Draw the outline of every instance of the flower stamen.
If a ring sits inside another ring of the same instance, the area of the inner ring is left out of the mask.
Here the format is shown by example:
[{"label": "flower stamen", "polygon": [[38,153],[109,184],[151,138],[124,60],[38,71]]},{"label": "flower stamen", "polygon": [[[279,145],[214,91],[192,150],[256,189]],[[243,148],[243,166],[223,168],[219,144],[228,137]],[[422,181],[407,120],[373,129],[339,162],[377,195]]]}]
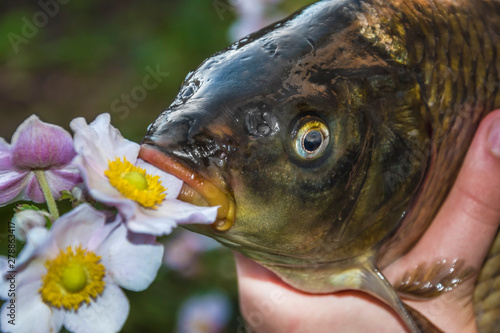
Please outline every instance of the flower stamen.
[{"label": "flower stamen", "polygon": [[111,185],[127,198],[135,201],[144,207],[155,209],[164,199],[166,189],[162,186],[158,176],[153,176],[146,173],[145,169],[133,165],[124,157],[122,162],[120,158],[108,162],[108,169],[104,173],[108,178]]},{"label": "flower stamen", "polygon": [[69,245],[64,252],[62,249],[55,259],[46,261],[45,266],[48,272],[42,278],[42,286],[39,290],[43,301],[47,304],[59,308],[63,307],[68,310],[77,310],[84,303],[88,304],[94,299],[101,295],[105,287],[105,283],[103,279],[105,275],[105,267],[99,263],[100,257],[93,252],[82,249],[80,245],[73,250]]}]

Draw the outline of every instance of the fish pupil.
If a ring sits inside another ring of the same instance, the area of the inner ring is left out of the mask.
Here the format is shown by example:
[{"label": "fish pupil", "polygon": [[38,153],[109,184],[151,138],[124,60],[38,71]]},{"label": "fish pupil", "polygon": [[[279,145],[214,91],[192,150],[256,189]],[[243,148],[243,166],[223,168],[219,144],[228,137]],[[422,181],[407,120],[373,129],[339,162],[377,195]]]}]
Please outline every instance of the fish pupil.
[{"label": "fish pupil", "polygon": [[311,130],[304,136],[303,145],[304,149],[309,152],[313,152],[315,151],[321,146],[323,137],[322,136],[321,132],[317,130]]}]

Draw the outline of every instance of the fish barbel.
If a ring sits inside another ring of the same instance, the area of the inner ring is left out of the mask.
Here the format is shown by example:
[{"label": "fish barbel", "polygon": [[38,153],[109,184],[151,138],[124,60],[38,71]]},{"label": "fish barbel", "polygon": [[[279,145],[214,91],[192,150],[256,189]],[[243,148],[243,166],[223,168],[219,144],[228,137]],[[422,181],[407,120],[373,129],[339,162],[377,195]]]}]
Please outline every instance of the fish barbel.
[{"label": "fish barbel", "polygon": [[[426,0],[403,1],[359,0],[324,0],[311,5],[287,18],[246,37],[207,59],[193,72],[189,73],[175,100],[149,128],[141,149],[140,157],[183,180],[184,185],[179,198],[198,205],[219,206],[217,221],[212,226],[194,225],[189,229],[209,236],[267,267],[293,287],[309,293],[328,293],[349,289],[362,290],[379,298],[394,308],[412,332],[436,330],[405,307],[380,270],[409,251],[429,226],[452,186],[480,120],[490,111],[500,106],[499,82],[500,64],[500,2],[491,0],[466,1]],[[488,273],[481,274],[476,289],[478,326],[485,332],[500,328],[499,309],[482,305],[481,300],[499,273],[500,267],[490,264]],[[451,273],[456,282],[467,277],[470,273],[465,263]],[[433,297],[439,294],[415,288],[405,293],[415,297]],[[499,240],[485,266],[492,262],[500,248]]]}]

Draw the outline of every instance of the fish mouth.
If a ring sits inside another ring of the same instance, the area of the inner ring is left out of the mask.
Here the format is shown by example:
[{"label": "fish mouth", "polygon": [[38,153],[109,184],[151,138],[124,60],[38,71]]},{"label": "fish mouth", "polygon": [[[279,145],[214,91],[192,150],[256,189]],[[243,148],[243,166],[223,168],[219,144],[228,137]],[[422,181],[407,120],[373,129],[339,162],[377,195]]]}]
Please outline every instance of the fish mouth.
[{"label": "fish mouth", "polygon": [[217,231],[226,231],[230,229],[234,223],[235,217],[235,203],[233,197],[216,186],[209,180],[201,176],[175,159],[165,154],[151,145],[147,144],[142,144],[139,153],[140,158],[166,172],[173,175],[183,181],[183,185],[177,198],[182,201],[190,203],[199,206],[219,206],[216,220],[212,225]]}]

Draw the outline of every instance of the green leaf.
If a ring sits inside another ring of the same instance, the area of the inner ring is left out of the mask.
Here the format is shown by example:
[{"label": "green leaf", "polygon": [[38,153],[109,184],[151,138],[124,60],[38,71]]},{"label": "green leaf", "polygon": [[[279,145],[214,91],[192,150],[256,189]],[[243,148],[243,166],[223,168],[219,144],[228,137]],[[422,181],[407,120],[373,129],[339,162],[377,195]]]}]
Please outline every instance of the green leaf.
[{"label": "green leaf", "polygon": [[18,212],[26,210],[42,211],[46,211],[44,210],[42,210],[36,206],[28,204],[19,204],[21,205],[17,205],[14,209],[15,212]]},{"label": "green leaf", "polygon": [[58,200],[58,201],[67,200],[73,201],[76,200],[76,199],[71,192],[72,191],[64,190],[62,191],[61,192],[61,196]]}]

